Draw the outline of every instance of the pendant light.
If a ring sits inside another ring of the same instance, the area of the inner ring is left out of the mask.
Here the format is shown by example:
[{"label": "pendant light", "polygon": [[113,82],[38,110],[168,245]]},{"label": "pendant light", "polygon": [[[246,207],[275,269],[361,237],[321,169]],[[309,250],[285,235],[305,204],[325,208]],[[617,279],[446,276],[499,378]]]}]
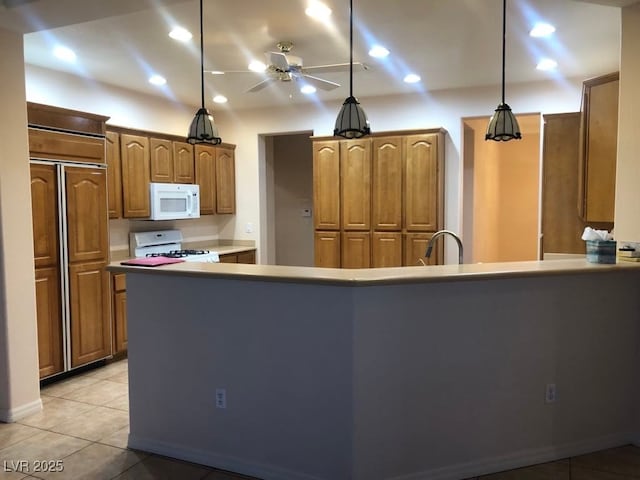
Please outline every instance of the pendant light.
[{"label": "pendant light", "polygon": [[201,108],[197,111],[189,129],[187,142],[191,144],[210,144],[215,145],[220,144],[222,140],[219,136],[217,128],[213,122],[213,118],[205,107],[204,84],[204,47],[203,24],[203,0],[200,0],[200,51],[201,61],[200,65],[201,85]]},{"label": "pendant light", "polygon": [[496,109],[490,120],[484,140],[507,141],[514,139],[521,139],[521,132],[517,121],[509,105],[505,103],[505,55],[506,33],[506,0],[503,0],[503,20],[502,53],[502,100]]},{"label": "pendant light", "polygon": [[357,99],[353,95],[353,0],[350,0],[350,91],[350,95],[344,102],[335,122],[334,135],[346,138],[358,138],[370,134],[369,122],[365,113]]}]

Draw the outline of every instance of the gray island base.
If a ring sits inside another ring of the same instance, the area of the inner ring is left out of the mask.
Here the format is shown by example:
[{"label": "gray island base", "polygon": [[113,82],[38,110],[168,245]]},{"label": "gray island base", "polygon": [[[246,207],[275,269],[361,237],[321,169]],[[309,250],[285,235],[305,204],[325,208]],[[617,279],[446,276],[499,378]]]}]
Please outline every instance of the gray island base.
[{"label": "gray island base", "polygon": [[[637,396],[640,306],[640,268],[636,265],[596,265],[576,260],[355,271],[254,265],[182,264],[150,269],[112,264],[109,270],[127,273],[129,339],[130,447],[266,479],[298,480],[457,479],[568,457],[639,440]],[[549,384],[556,385],[556,401],[546,404],[544,395]]]}]

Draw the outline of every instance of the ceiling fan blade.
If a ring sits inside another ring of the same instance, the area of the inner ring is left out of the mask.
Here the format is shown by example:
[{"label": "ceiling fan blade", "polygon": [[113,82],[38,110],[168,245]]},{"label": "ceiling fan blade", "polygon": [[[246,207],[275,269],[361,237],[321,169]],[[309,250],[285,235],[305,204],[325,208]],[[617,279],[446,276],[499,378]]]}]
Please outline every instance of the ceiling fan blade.
[{"label": "ceiling fan blade", "polygon": [[264,88],[270,83],[275,80],[271,78],[266,78],[268,79],[263,80],[252,87],[245,92],[246,93],[252,92],[256,92]]},{"label": "ceiling fan blade", "polygon": [[336,88],[340,87],[340,84],[313,76],[305,74],[300,75],[305,78],[306,82],[316,87],[326,91],[332,90]]},{"label": "ceiling fan blade", "polygon": [[275,66],[278,69],[285,72],[289,71],[290,67],[289,63],[285,54],[281,52],[270,52],[270,60],[271,64]]},{"label": "ceiling fan blade", "polygon": [[[333,64],[303,67],[302,72],[321,73],[346,72],[350,70],[350,63],[340,63],[338,64]],[[361,71],[365,71],[371,68],[367,64],[359,62],[353,62],[354,72]]]},{"label": "ceiling fan blade", "polygon": [[213,70],[204,70],[204,73],[208,73],[214,75],[234,74],[237,73],[254,73],[252,74],[258,73],[262,73],[249,70],[229,70],[225,71]]}]

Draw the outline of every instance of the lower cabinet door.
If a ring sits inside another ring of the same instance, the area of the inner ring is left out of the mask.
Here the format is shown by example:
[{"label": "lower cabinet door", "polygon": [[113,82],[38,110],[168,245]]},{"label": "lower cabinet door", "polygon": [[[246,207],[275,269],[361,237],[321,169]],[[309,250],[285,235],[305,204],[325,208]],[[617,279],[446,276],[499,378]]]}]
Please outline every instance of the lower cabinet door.
[{"label": "lower cabinet door", "polygon": [[341,264],[340,232],[334,231],[316,231],[314,235],[314,263],[316,267],[333,268],[340,268]]},{"label": "lower cabinet door", "polygon": [[372,235],[372,267],[399,267],[403,265],[402,248],[402,234],[399,232],[374,232]]},{"label": "lower cabinet door", "polygon": [[126,303],[127,299],[126,295],[126,291],[122,291],[114,293],[114,353],[119,353],[127,350],[127,314]]},{"label": "lower cabinet door", "polygon": [[438,265],[443,263],[443,247],[444,239],[437,239],[438,244],[434,246],[431,256],[428,261],[425,257],[426,250],[433,233],[407,233],[405,236],[405,247],[404,266],[422,266],[423,264],[420,260],[424,261],[427,265]]},{"label": "lower cabinet door", "polygon": [[256,262],[256,258],[255,251],[248,251],[246,252],[239,252],[237,255],[237,263],[244,264],[255,264]]},{"label": "lower cabinet door", "polygon": [[368,232],[343,232],[341,244],[341,258],[342,268],[371,268],[371,234]]},{"label": "lower cabinet door", "polygon": [[110,300],[109,275],[105,268],[107,262],[90,262],[69,265],[71,359],[71,368],[111,356]]},{"label": "lower cabinet door", "polygon": [[39,374],[41,378],[59,373],[64,370],[63,352],[60,285],[59,267],[44,267],[35,269],[35,279],[38,347],[39,361]]}]

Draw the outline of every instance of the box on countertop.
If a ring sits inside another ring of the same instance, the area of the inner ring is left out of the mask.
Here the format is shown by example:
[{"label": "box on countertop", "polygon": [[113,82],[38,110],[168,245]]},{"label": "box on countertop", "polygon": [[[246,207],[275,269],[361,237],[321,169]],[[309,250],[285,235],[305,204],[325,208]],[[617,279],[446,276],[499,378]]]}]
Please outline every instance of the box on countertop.
[{"label": "box on countertop", "polygon": [[595,263],[612,264],[616,263],[616,241],[612,240],[586,240],[586,258],[588,262]]}]

